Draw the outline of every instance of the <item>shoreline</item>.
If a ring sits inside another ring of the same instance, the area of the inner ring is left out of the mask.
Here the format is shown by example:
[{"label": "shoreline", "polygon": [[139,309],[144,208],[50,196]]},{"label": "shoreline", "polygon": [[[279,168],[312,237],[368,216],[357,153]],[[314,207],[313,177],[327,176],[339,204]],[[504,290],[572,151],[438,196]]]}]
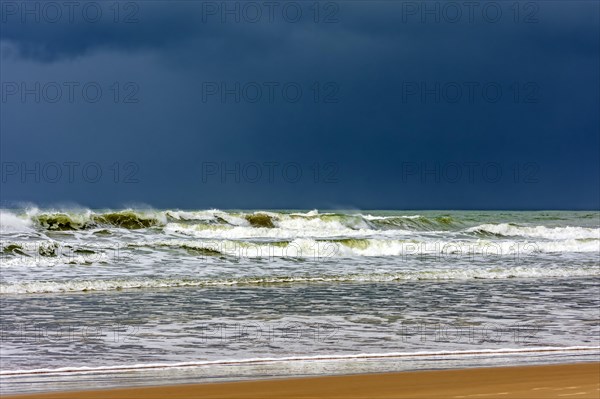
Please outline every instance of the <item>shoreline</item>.
[{"label": "shoreline", "polygon": [[1,395],[7,399],[67,399],[84,397],[94,399],[139,398],[150,399],[167,397],[172,398],[264,398],[355,398],[508,398],[600,398],[600,362],[546,365],[498,367],[388,373],[293,378],[232,382],[121,388],[102,390],[78,391],[9,395]]}]

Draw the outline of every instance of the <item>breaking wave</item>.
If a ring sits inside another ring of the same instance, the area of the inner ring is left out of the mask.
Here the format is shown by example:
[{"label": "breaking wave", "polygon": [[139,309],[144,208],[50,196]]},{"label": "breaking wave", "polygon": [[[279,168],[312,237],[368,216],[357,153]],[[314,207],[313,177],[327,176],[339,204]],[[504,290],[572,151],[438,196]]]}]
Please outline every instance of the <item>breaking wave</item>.
[{"label": "breaking wave", "polygon": [[447,230],[461,225],[450,216],[425,217],[418,215],[392,216],[374,216],[367,214],[320,213],[316,210],[304,213],[269,212],[265,211],[253,212],[227,212],[218,210],[190,211],[167,210],[163,211],[142,211],[130,209],[117,211],[98,212],[90,210],[72,211],[44,211],[34,208],[18,214],[3,209],[1,220],[2,230],[12,231],[35,226],[44,230],[59,231],[85,230],[104,226],[128,229],[140,229],[165,226],[171,223],[185,226],[194,225],[200,228],[208,228],[212,226],[247,227],[266,229],[298,230],[324,228],[342,233],[347,230],[409,230],[424,231]]},{"label": "breaking wave", "polygon": [[468,226],[468,220],[463,220],[451,215],[377,215],[354,213],[320,213],[315,210],[308,212],[271,212],[267,211],[247,212],[237,212],[216,210],[191,211],[167,210],[163,211],[145,210],[94,211],[90,210],[68,211],[44,211],[35,208],[19,213],[0,209],[0,232],[28,231],[34,228],[44,231],[72,231],[111,228],[134,230],[158,228],[167,233],[185,234],[197,237],[220,238],[225,239],[251,237],[293,238],[304,237],[357,237],[378,234],[383,235],[414,232],[429,233],[445,233],[461,232],[465,234],[485,236],[539,238],[551,240],[586,239],[600,239],[600,228],[594,227],[564,226],[553,227],[534,225],[519,225],[511,223],[488,223]]},{"label": "breaking wave", "polygon": [[400,214],[396,212],[348,213],[335,212],[261,211],[224,211],[215,209],[196,211],[166,210],[41,210],[35,208],[22,211],[0,210],[0,268],[21,278],[21,268],[36,267],[52,279],[54,267],[57,273],[67,273],[69,265],[95,266],[84,269],[86,273],[108,275],[139,271],[151,267],[159,271],[168,267],[172,273],[207,262],[219,271],[221,266],[235,269],[242,259],[253,259],[243,265],[261,265],[265,259],[275,263],[283,270],[296,263],[336,261],[328,266],[330,271],[363,272],[378,264],[380,271],[405,259],[425,267],[432,256],[442,258],[446,265],[476,261],[485,256],[485,262],[505,265],[512,260],[527,256],[527,262],[540,267],[562,263],[572,268],[597,263],[600,255],[600,227],[588,213],[563,215],[550,218],[547,226],[540,224],[540,214],[498,213],[439,213],[430,211],[419,214]]},{"label": "breaking wave", "polygon": [[91,212],[83,214],[51,213],[44,213],[33,215],[32,219],[37,224],[47,230],[58,230],[62,231],[69,230],[79,230],[95,228],[105,226],[129,229],[142,229],[163,224],[155,215],[145,215],[129,210],[124,211],[103,213],[98,214]]}]

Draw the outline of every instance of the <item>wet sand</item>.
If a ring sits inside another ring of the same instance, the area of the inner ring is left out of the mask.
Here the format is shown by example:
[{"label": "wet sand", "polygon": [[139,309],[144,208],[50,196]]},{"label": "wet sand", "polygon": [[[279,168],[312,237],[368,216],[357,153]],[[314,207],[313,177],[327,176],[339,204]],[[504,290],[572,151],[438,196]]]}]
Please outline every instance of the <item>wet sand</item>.
[{"label": "wet sand", "polygon": [[583,363],[577,364],[448,370],[336,376],[204,384],[133,388],[77,392],[8,396],[2,398],[76,399],[74,398],[109,399],[121,398],[125,399],[202,398],[242,398],[249,399],[278,398],[282,399],[291,398],[317,399],[318,398],[361,399],[382,398],[474,398],[516,398],[520,399],[539,398],[600,398],[600,363]]}]

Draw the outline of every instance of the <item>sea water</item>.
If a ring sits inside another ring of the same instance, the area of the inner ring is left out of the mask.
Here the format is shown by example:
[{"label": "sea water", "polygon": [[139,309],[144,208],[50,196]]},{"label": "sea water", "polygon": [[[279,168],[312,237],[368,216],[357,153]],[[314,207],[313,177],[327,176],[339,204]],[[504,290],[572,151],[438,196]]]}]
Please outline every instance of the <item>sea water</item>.
[{"label": "sea water", "polygon": [[128,209],[124,210],[42,209],[32,208],[0,210],[0,371],[1,393],[219,381],[297,376],[599,360],[600,348],[600,212],[589,211],[510,212],[506,211],[353,211],[260,210],[254,211]]}]

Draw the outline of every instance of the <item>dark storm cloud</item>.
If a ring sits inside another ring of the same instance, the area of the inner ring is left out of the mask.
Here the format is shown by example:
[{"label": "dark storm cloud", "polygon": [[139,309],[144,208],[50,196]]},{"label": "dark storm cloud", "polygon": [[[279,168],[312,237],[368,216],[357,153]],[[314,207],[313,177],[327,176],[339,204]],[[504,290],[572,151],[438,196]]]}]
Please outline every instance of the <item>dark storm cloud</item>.
[{"label": "dark storm cloud", "polygon": [[[112,101],[60,103],[21,101],[18,93],[2,104],[2,161],[99,161],[110,175],[111,164],[132,162],[139,166],[136,184],[116,184],[112,181],[45,184],[23,183],[11,175],[3,187],[2,199],[48,202],[70,200],[86,205],[115,206],[131,200],[166,207],[303,207],[344,206],[398,208],[544,208],[597,207],[599,199],[598,74],[598,3],[527,2],[539,9],[520,8],[516,18],[511,3],[486,2],[470,17],[464,8],[462,20],[448,21],[449,15],[421,13],[421,2],[339,2],[336,9],[321,8],[317,24],[311,2],[301,3],[303,17],[294,22],[278,13],[255,22],[215,13],[221,2],[138,2],[134,21],[126,22],[122,1],[117,23],[109,3],[103,3],[103,17],[93,24],[83,19],[55,23],[22,21],[19,14],[2,15],[2,82],[100,82],[108,99],[113,82],[136,82],[138,103],[124,104]],[[275,81],[278,89],[275,101],[234,101],[230,94],[223,103],[218,93],[206,98],[206,84],[232,86]],[[206,165],[231,168],[252,163],[262,164],[278,162],[278,178],[253,182],[238,176],[203,175]],[[305,93],[298,103],[282,100],[281,87],[289,81],[302,87]],[[301,164],[303,178],[295,183],[281,178],[281,164]],[[335,83],[335,102],[323,103],[323,96],[331,92],[321,90],[318,103],[313,98],[314,84]],[[503,15],[495,22],[480,11],[488,3],[500,4]],[[482,174],[482,167],[500,167],[503,174],[497,182]],[[483,87],[501,87],[502,97],[492,100],[484,96]],[[464,176],[456,182],[447,176],[458,163]],[[457,87],[463,92],[459,102],[443,97]],[[477,164],[477,178],[469,179],[468,164]],[[476,87],[474,98],[468,98],[467,88]],[[446,2],[427,2],[442,8]],[[327,24],[322,19],[334,15]]]},{"label": "dark storm cloud", "polygon": [[[41,61],[53,61],[65,57],[81,56],[97,50],[115,49],[128,51],[167,48],[171,46],[183,46],[188,39],[212,42],[226,41],[229,49],[252,51],[264,47],[265,39],[270,41],[270,48],[290,32],[289,27],[302,28],[311,23],[305,18],[299,18],[296,23],[294,15],[284,18],[281,14],[271,15],[266,8],[261,7],[261,17],[254,22],[245,14],[222,16],[220,11],[221,3],[213,2],[184,2],[174,3],[151,1],[147,2],[122,2],[119,17],[115,16],[114,6],[117,2],[87,2],[95,5],[91,9],[101,11],[84,12],[86,2],[75,2],[79,5],[69,8],[61,7],[62,18],[44,15],[44,2],[30,2],[41,7],[35,12],[23,15],[25,6],[22,2],[6,2],[17,5],[13,7],[3,5],[2,28],[3,39],[17,44],[20,56]],[[127,6],[136,5],[126,12],[122,9]],[[301,10],[307,11],[307,7],[301,6]]]},{"label": "dark storm cloud", "polygon": [[[439,48],[447,35],[468,37],[476,42],[483,42],[500,33],[508,39],[492,45],[516,44],[511,41],[517,39],[533,40],[552,49],[556,48],[574,51],[595,52],[595,16],[589,6],[578,4],[567,8],[559,4],[542,4],[541,9],[522,11],[524,20],[531,14],[532,21],[515,23],[514,6],[496,2],[472,2],[470,7],[459,7],[460,18],[451,11],[444,11],[444,2],[430,2],[439,8],[437,13],[428,12],[426,2],[361,2],[335,3],[337,8],[322,12],[321,18],[330,23],[315,24],[313,6],[300,2],[232,2],[227,6],[220,2],[162,2],[158,1],[138,2],[46,2],[59,5],[60,17],[43,2],[2,1],[2,40],[15,42],[21,56],[44,61],[83,55],[98,49],[120,49],[125,50],[166,48],[184,44],[186,40],[223,41],[228,49],[237,51],[262,49],[277,50],[276,44],[301,39],[307,46],[328,40],[331,32],[339,45],[363,40],[404,41],[407,46],[414,46],[424,50],[420,43],[427,43],[429,48]],[[296,19],[294,11],[284,11],[284,4],[295,4],[302,16]],[[487,3],[497,4],[501,16],[496,16],[495,11],[482,12]],[[245,10],[246,3],[257,4],[258,14]],[[233,9],[227,14],[222,7]],[[117,17],[115,4],[120,4]],[[268,7],[264,4],[277,4]]]},{"label": "dark storm cloud", "polygon": [[[119,49],[128,50],[142,48],[154,48],[164,46],[174,41],[180,41],[198,32],[198,25],[192,15],[177,10],[177,8],[157,7],[158,3],[149,2],[140,6],[137,2],[134,15],[129,21],[124,14],[116,19],[112,6],[116,3],[87,2],[96,6],[90,10],[100,9],[99,13],[84,12],[86,2],[77,2],[77,6],[65,7],[58,3],[52,2],[60,5],[58,12],[50,15],[50,11],[44,11],[45,2],[30,2],[31,6],[24,2],[2,2],[2,35],[4,40],[13,42],[18,46],[19,56],[45,61],[54,61],[63,57],[81,56],[97,49]],[[25,13],[27,7],[32,13]]]}]

